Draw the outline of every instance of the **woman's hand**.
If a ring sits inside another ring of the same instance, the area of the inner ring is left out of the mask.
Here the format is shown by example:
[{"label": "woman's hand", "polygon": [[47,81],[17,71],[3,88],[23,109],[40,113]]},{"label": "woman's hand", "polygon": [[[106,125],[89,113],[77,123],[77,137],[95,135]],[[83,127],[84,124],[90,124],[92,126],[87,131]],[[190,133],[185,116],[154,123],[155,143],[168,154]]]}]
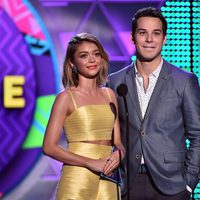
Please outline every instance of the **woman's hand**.
[{"label": "woman's hand", "polygon": [[106,175],[112,174],[112,171],[118,167],[120,163],[120,154],[119,150],[112,152],[112,155],[111,153],[110,157],[107,158],[106,163],[103,170],[103,173]]},{"label": "woman's hand", "polygon": [[89,159],[91,160],[87,161],[86,166],[87,168],[93,171],[98,172],[103,172],[104,167],[106,164],[107,160],[106,158],[102,159],[104,158],[100,158],[98,159]]}]

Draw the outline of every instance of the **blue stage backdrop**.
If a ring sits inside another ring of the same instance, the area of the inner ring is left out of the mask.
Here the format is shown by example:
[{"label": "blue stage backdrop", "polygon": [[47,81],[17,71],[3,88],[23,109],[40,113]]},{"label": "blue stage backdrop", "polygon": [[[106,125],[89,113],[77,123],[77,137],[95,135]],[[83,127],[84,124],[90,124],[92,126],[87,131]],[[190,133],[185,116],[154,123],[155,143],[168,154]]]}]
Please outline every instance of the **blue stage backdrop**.
[{"label": "blue stage backdrop", "polygon": [[[62,66],[67,43],[74,34],[81,32],[90,32],[98,37],[107,51],[110,57],[110,64],[109,73],[119,70],[134,60],[135,56],[135,50],[130,40],[131,24],[131,20],[134,13],[140,8],[149,6],[153,6],[161,9],[169,24],[167,42],[162,53],[165,59],[183,69],[194,72],[200,80],[200,45],[199,41],[200,35],[200,4],[199,0],[151,0],[120,0],[122,1],[112,0],[19,0],[0,0],[0,98],[0,199],[9,200],[53,200],[56,187],[60,172],[61,163],[53,160],[43,155],[41,150],[43,138],[51,107],[57,93],[62,90],[61,81]],[[191,199],[200,199],[200,182],[196,188]],[[64,139],[61,139],[60,144],[65,146],[67,145]],[[185,142],[189,147],[189,141]]]}]

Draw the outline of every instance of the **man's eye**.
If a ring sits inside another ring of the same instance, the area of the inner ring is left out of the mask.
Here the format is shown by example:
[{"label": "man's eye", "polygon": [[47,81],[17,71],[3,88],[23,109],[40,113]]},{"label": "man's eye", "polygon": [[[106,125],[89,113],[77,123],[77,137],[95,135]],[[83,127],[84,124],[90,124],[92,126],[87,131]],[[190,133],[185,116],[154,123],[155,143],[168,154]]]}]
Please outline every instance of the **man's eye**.
[{"label": "man's eye", "polygon": [[162,33],[158,32],[155,32],[154,35],[160,35]]},{"label": "man's eye", "polygon": [[141,35],[144,35],[146,33],[143,31],[138,33]]}]

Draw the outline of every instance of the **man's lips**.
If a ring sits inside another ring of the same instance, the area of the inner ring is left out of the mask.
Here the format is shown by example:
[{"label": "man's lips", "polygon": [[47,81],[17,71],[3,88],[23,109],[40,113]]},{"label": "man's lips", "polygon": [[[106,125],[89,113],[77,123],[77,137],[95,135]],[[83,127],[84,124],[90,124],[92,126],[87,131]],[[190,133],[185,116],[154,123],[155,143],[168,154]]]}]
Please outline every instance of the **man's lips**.
[{"label": "man's lips", "polygon": [[143,48],[152,49],[156,48],[153,46],[143,46]]}]

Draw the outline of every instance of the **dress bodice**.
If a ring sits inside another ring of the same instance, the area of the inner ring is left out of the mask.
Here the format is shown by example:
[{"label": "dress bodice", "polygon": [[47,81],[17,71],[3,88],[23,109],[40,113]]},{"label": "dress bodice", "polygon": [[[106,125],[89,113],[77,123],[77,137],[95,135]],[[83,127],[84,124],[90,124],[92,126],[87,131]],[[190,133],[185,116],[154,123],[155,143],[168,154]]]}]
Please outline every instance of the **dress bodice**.
[{"label": "dress bodice", "polygon": [[[82,141],[103,140],[111,140],[115,117],[110,105],[108,104],[98,104],[96,105],[87,105],[79,107],[74,106],[76,107],[73,113],[67,117],[64,123],[64,128],[65,132],[68,142]],[[73,102],[75,102],[74,100],[73,98]]]}]

